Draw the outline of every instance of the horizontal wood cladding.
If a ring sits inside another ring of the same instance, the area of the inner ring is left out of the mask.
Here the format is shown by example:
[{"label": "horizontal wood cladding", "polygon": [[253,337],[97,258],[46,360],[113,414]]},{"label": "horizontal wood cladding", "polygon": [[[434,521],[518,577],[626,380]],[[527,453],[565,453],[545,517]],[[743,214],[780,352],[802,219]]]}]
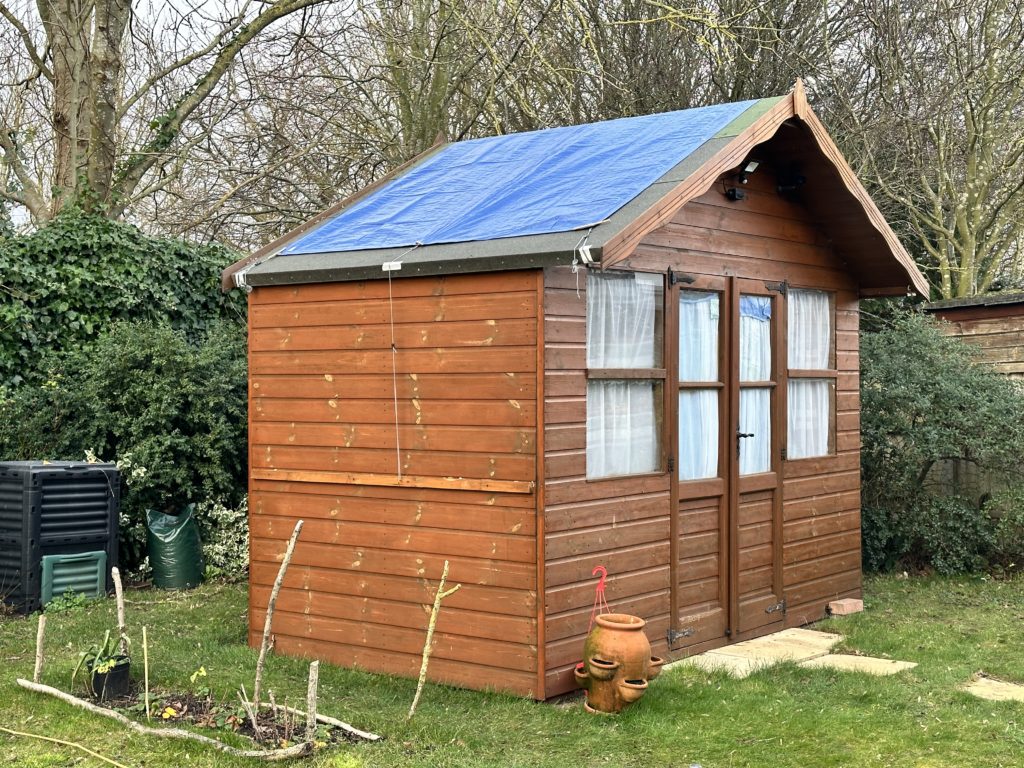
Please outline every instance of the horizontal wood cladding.
[{"label": "horizontal wood cladding", "polygon": [[[960,340],[971,347],[978,362],[984,363],[1000,373],[1013,378],[1024,378],[1024,316],[1020,305],[1009,305],[1018,315],[983,317],[959,319],[974,308],[947,310],[940,315],[950,321],[939,326],[946,335]],[[1005,312],[1005,307],[998,307]]]},{"label": "horizontal wood cladding", "polygon": [[588,481],[586,477],[586,326],[586,279],[565,268],[545,269],[544,320],[544,446],[543,469],[545,480],[544,594],[545,624],[545,695],[553,696],[576,688],[572,668],[581,658],[583,641],[588,631],[597,580],[592,571],[598,564],[607,567],[606,597],[612,610],[643,616],[648,620],[647,636],[663,646],[669,623],[670,597],[670,542],[669,477],[660,475]]},{"label": "horizontal wood cladding", "polygon": [[478,688],[493,687],[529,696],[538,695],[537,460],[539,273],[515,272],[392,280],[392,306],[385,281],[256,288],[250,298],[250,504],[251,557],[250,628],[258,630],[286,541],[299,517],[306,521],[275,612],[273,632],[282,651],[394,674],[417,675],[431,601],[446,559],[450,564],[449,581],[463,586],[446,600],[438,623],[430,679]]}]

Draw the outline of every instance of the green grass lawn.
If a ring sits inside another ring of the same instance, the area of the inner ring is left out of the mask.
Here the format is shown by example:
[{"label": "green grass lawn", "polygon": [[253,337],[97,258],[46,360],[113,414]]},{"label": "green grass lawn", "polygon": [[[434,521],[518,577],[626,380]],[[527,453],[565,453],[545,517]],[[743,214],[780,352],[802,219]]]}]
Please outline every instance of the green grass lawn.
[{"label": "green grass lawn", "polygon": [[[1024,703],[984,703],[959,690],[979,670],[1001,679],[1024,682],[1024,579],[1003,582],[979,579],[870,579],[866,585],[866,612],[817,625],[845,635],[844,649],[918,662],[918,668],[886,679],[783,665],[740,680],[679,668],[664,673],[641,701],[618,717],[598,718],[585,714],[579,705],[558,706],[429,685],[411,724],[404,717],[414,692],[414,682],[323,666],[320,673],[321,711],[386,736],[385,742],[327,748],[302,764],[351,768],[358,766],[661,766],[719,768],[738,766],[971,766],[1024,766]],[[183,690],[200,665],[208,672],[199,682],[227,700],[242,682],[250,689],[256,654],[245,645],[245,587],[214,584],[188,593],[128,592],[128,612],[136,662],[141,669],[140,625],[149,626],[152,687]],[[16,687],[15,677],[32,677],[36,618],[0,618],[0,726],[78,742],[128,766],[238,766],[263,763],[227,758],[206,747],[127,734],[119,725]],[[114,624],[113,599],[49,617],[45,683],[67,689],[78,651]],[[0,734],[0,766],[99,766],[104,764],[70,748]],[[272,656],[265,680],[278,697],[298,704],[305,696],[306,662]],[[242,747],[245,741],[228,734],[224,739]]]}]

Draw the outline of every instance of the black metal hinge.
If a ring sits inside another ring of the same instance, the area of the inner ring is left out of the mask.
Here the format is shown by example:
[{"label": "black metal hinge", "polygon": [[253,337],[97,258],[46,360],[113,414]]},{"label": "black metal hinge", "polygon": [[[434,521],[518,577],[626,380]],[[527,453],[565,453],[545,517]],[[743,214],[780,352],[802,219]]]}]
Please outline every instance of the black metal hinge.
[{"label": "black metal hinge", "polygon": [[669,629],[667,632],[667,639],[670,646],[673,646],[685,637],[689,637],[695,634],[695,629],[692,627],[681,630],[677,630]]},{"label": "black metal hinge", "polygon": [[670,267],[668,270],[668,281],[670,286],[680,283],[687,284],[691,284],[695,282],[696,278],[692,275],[684,273],[676,273]]},{"label": "black metal hinge", "polygon": [[776,604],[769,606],[765,609],[765,613],[772,614],[770,613],[781,612],[785,614],[786,610],[786,600],[784,599]]},{"label": "black metal hinge", "polygon": [[777,283],[772,283],[766,282],[765,287],[766,289],[780,293],[784,296],[787,295],[788,289],[788,284],[785,280]]},{"label": "black metal hinge", "polygon": [[667,472],[671,473],[675,471],[675,461],[673,455],[669,455],[667,459]]}]

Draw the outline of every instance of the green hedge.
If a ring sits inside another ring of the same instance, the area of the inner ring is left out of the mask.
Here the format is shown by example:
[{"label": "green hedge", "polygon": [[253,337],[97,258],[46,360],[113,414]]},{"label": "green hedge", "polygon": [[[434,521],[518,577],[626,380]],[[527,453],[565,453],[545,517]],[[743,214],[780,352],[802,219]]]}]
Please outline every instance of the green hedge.
[{"label": "green hedge", "polygon": [[165,324],[118,322],[102,332],[94,342],[46,356],[40,366],[47,372],[38,384],[21,386],[0,407],[0,453],[7,459],[55,459],[84,460],[89,452],[104,460],[119,460],[123,466],[121,542],[126,567],[137,567],[145,553],[144,518],[147,507],[174,513],[190,502],[214,501],[235,509],[245,493],[247,408],[245,329],[241,323],[214,323],[194,338]]},{"label": "green hedge", "polygon": [[223,295],[219,289],[219,272],[237,257],[220,245],[192,245],[180,240],[149,238],[132,225],[71,209],[31,235],[0,238],[0,390],[11,389],[39,377],[41,360],[50,352],[71,349],[94,339],[104,327],[117,320],[164,322],[194,338],[217,319],[244,317],[244,300],[239,291]]},{"label": "green hedge", "polygon": [[1024,395],[1018,384],[975,362],[972,348],[942,334],[936,322],[916,311],[895,311],[874,331],[863,333],[861,346],[862,512],[864,560],[867,569],[929,568],[946,573],[979,570],[998,560],[1012,559],[1012,529],[998,533],[998,522],[980,502],[975,488],[957,486],[957,475],[949,475],[936,484],[933,471],[939,463],[950,461],[973,465],[979,475],[998,482],[1012,483],[1024,464]]}]

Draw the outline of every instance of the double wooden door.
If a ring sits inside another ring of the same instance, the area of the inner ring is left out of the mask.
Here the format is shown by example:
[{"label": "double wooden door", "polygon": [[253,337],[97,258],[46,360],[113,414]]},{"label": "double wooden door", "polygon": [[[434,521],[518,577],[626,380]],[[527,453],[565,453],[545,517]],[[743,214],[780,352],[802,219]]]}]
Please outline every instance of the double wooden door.
[{"label": "double wooden door", "polygon": [[677,650],[760,634],[782,624],[785,606],[782,594],[782,454],[785,399],[783,332],[784,287],[734,277],[696,277],[672,286],[667,325],[675,331],[667,391],[674,459],[672,463],[672,627],[669,634],[670,648]]}]

